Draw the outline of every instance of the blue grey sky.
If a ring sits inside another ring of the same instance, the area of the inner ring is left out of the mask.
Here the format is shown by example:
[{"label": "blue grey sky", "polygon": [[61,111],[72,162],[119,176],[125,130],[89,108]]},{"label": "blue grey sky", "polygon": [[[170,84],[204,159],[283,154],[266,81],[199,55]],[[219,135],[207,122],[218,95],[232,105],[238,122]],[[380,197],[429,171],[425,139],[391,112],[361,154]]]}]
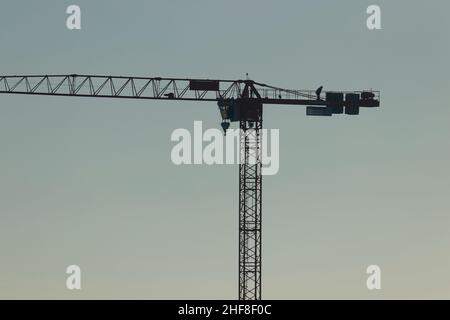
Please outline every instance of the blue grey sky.
[{"label": "blue grey sky", "polygon": [[[450,6],[448,1],[324,1],[253,1],[172,1],[2,0],[0,15],[0,75],[65,73],[239,79],[248,73],[252,79],[284,88],[301,89],[348,90],[375,89],[381,91],[381,108],[361,111],[359,117],[306,118],[304,107],[270,106],[264,109],[264,127],[280,129],[280,170],[277,175],[264,177],[263,224],[263,297],[267,299],[354,298],[360,299],[425,298],[450,298],[450,246],[449,55]],[[233,299],[237,297],[238,166],[234,165],[174,166],[170,160],[172,130],[179,128],[192,129],[194,120],[202,120],[205,128],[219,128],[220,117],[215,103],[141,101],[0,95],[0,298],[86,299]],[[74,263],[82,268],[82,291],[70,291],[65,288],[65,268]],[[72,32],[66,28],[66,8],[73,3],[82,7],[82,30]],[[370,291],[365,287],[367,265],[378,264],[382,271],[382,290]],[[366,26],[366,7],[378,3],[382,13],[382,30],[369,31]]]}]

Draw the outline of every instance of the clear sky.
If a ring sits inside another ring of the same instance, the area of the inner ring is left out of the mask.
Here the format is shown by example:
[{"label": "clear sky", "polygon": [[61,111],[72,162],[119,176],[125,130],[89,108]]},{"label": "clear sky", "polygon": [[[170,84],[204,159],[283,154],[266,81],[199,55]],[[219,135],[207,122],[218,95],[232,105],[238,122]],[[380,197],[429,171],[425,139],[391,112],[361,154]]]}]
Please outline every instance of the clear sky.
[{"label": "clear sky", "polygon": [[[303,107],[270,106],[265,109],[264,127],[280,129],[280,170],[277,175],[264,177],[263,204],[263,297],[269,299],[336,298],[450,298],[450,156],[449,55],[450,5],[448,1],[338,1],[198,0],[192,1],[42,0],[38,1],[2,0],[0,15],[0,75],[80,73],[125,75],[223,78],[240,79],[248,72],[253,80],[293,89],[357,90],[374,88],[381,91],[381,109],[363,109],[358,117],[307,118]],[[179,128],[192,129],[194,120],[202,120],[208,129],[221,126],[216,104],[0,95],[0,298],[42,298],[233,299],[237,297],[238,166],[174,166],[170,160],[172,130]],[[65,289],[65,268],[74,263],[82,268],[82,291],[75,292]],[[366,28],[366,7],[376,2],[382,9],[382,30],[370,31]],[[82,30],[72,32],[65,27],[67,5],[78,4],[82,11]],[[382,271],[382,290],[370,291],[365,287],[367,265],[378,264]]]}]

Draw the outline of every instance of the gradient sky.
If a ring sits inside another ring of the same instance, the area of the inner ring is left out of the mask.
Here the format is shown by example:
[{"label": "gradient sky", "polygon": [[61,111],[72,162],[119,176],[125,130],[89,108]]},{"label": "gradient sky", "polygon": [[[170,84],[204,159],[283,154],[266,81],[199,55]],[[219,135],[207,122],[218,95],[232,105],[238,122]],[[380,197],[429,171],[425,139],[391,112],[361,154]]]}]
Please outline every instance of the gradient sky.
[{"label": "gradient sky", "polygon": [[[450,182],[449,1],[274,1],[262,0],[192,1],[42,0],[38,1],[2,0],[0,12],[0,74],[59,74],[63,73],[223,78],[239,79],[248,72],[252,79],[277,86],[298,89],[350,90],[373,89],[381,90],[381,109],[363,109],[358,117],[306,118],[304,107],[266,106],[264,127],[280,129],[280,172],[263,178],[263,297],[267,299],[340,298],[374,299],[381,298],[450,298]],[[175,166],[170,162],[171,132],[178,127],[192,129],[194,120],[203,120],[204,128],[220,127],[220,117],[215,103],[145,101],[0,95],[0,298],[236,299],[237,295],[238,166]],[[66,266],[77,263],[82,269],[82,291],[75,292],[65,289]],[[382,30],[370,31],[366,28],[366,7],[374,2],[382,7]],[[78,4],[82,10],[82,31],[69,31],[65,26],[67,5]],[[367,291],[365,269],[372,263],[382,268],[382,290]]]}]

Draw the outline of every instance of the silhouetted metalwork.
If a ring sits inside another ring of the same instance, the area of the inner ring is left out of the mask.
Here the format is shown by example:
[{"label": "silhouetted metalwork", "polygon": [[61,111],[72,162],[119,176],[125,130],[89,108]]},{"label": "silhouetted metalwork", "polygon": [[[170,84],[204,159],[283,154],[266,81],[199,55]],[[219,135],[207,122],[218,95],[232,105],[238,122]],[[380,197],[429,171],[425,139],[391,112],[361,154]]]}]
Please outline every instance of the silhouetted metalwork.
[{"label": "silhouetted metalwork", "polygon": [[261,155],[261,138],[262,120],[254,121],[248,121],[242,120],[240,124],[241,133],[240,140],[239,190],[239,299],[244,300],[257,300],[261,299],[261,269],[262,265],[261,261],[262,239],[262,177],[261,172],[262,168]]},{"label": "silhouetted metalwork", "polygon": [[262,263],[261,259],[262,247],[262,160],[261,147],[262,121],[263,105],[257,99],[261,97],[257,90],[249,82],[244,88],[239,103],[234,105],[234,108],[239,108],[238,116],[234,115],[232,120],[240,122],[240,154],[239,177],[239,300],[260,300],[262,294],[261,279]]},{"label": "silhouetted metalwork", "polygon": [[226,134],[231,122],[240,122],[239,208],[239,300],[258,300],[262,298],[262,260],[262,180],[261,143],[263,104],[291,105],[306,105],[306,115],[317,116],[330,116],[337,114],[358,115],[360,107],[379,107],[379,91],[328,92],[322,93],[322,86],[315,90],[295,90],[279,88],[250,80],[226,80],[112,76],[86,75],[69,74],[71,75],[30,75],[0,76],[0,93],[15,94],[115,98],[175,100],[190,101],[216,101],[222,118],[222,127]]},{"label": "silhouetted metalwork", "polygon": [[[48,95],[113,98],[148,99],[170,99],[200,101],[216,101],[230,99],[240,99],[247,85],[259,93],[254,98],[262,100],[263,104],[294,105],[327,105],[323,97],[317,99],[315,90],[295,90],[279,88],[248,80],[220,80],[152,77],[133,77],[115,76],[83,75],[71,74],[69,75],[26,75],[0,76],[0,93],[40,95]],[[374,98],[361,99],[361,106],[368,107],[378,106],[379,95],[378,91],[363,92],[355,90],[355,94],[372,93]]]}]

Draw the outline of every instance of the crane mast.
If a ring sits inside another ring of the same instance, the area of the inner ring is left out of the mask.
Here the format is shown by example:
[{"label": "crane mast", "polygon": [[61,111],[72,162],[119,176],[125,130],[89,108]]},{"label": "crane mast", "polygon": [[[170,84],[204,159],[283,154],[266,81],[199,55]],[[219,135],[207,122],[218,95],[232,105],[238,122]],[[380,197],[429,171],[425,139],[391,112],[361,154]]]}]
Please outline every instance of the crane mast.
[{"label": "crane mast", "polygon": [[250,80],[224,80],[148,77],[134,77],[68,74],[64,75],[24,75],[0,76],[0,94],[48,95],[53,96],[115,98],[186,101],[216,101],[222,118],[222,128],[226,131],[232,122],[238,122],[240,127],[239,184],[239,267],[238,296],[240,300],[262,300],[262,163],[261,140],[263,117],[263,105],[307,105],[306,114],[313,116],[329,116],[336,114],[358,115],[360,107],[376,107],[380,106],[379,91],[326,92],[322,95],[322,87],[316,90],[296,90],[279,88]]},{"label": "crane mast", "polygon": [[261,97],[257,90],[253,87],[251,83],[247,83],[244,88],[242,95],[239,115],[240,131],[240,153],[239,176],[239,291],[238,295],[240,300],[260,300],[262,297],[261,275],[262,263],[262,166],[261,143],[262,117],[263,107],[261,102],[255,98],[260,99]]}]

